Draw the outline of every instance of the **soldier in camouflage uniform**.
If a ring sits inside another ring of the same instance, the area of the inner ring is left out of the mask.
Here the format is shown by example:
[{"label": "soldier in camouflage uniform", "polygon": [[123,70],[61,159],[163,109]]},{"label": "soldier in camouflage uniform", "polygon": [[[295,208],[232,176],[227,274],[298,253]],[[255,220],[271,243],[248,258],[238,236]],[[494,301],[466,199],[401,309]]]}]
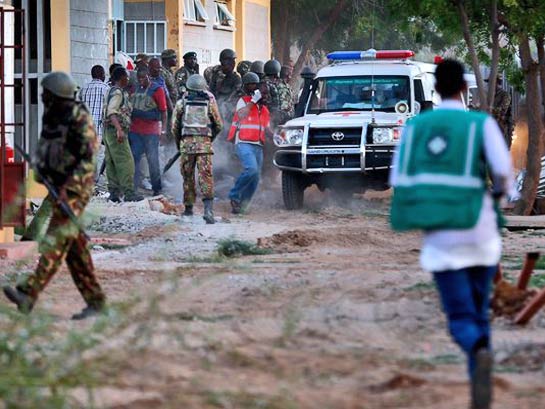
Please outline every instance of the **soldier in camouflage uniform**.
[{"label": "soldier in camouflage uniform", "polygon": [[[293,95],[290,87],[279,77],[281,69],[281,64],[276,60],[270,60],[266,62],[264,67],[265,77],[263,81],[264,85],[267,89],[267,93],[264,96],[264,103],[270,111],[271,117],[271,128],[274,133],[277,127],[284,124],[294,116]],[[263,177],[269,184],[273,184],[279,173],[277,169],[273,164],[273,159],[276,148],[273,142],[273,138],[266,138],[264,154]]]},{"label": "soldier in camouflage uniform", "polygon": [[199,74],[199,65],[197,59],[197,52],[187,52],[183,57],[184,65],[177,70],[175,74],[175,80],[178,92],[178,99],[182,98],[186,91],[186,83],[189,77],[194,74]]},{"label": "soldier in camouflage uniform", "polygon": [[125,201],[141,201],[143,197],[135,193],[134,186],[135,165],[128,139],[128,133],[130,128],[132,108],[128,94],[125,90],[129,80],[127,71],[121,67],[117,67],[112,74],[113,86],[106,95],[104,107],[104,136],[106,171],[110,195],[109,199],[114,202],[120,202],[122,194]]},{"label": "soldier in camouflage uniform", "polygon": [[168,92],[171,102],[173,108],[178,100],[178,90],[177,83],[174,76],[172,72],[172,68],[178,66],[177,57],[175,50],[171,49],[165,49],[161,54],[161,60],[162,64],[160,74],[164,79]]},{"label": "soldier in camouflage uniform", "polygon": [[271,113],[271,123],[273,130],[280,125],[282,125],[294,117],[293,93],[288,84],[279,77],[281,69],[280,63],[276,60],[269,60],[265,65],[264,69],[265,73],[265,77],[264,81],[269,89],[269,97],[265,102]]},{"label": "soldier in camouflage uniform", "polygon": [[247,60],[243,60],[238,63],[237,66],[236,70],[238,74],[239,74],[241,78],[248,72],[249,72],[252,64],[252,62]]},{"label": "soldier in camouflage uniform", "polygon": [[220,65],[213,67],[210,71],[208,84],[210,90],[215,97],[217,101],[226,129],[228,129],[232,120],[234,114],[235,106],[239,96],[242,84],[241,77],[235,72],[236,54],[232,49],[224,49],[220,54]]},{"label": "soldier in camouflage uniform", "polygon": [[[98,145],[98,139],[89,113],[83,104],[75,101],[76,84],[70,76],[62,72],[51,72],[42,81],[43,93],[42,97],[45,108],[42,133],[37,148],[37,160],[38,178],[46,178],[56,187],[60,199],[66,203],[77,217],[81,216],[93,193],[95,162]],[[14,288],[7,286],[2,289],[9,300],[16,304],[19,310],[24,313],[30,313],[39,295],[58,270],[65,258],[75,284],[88,306],[79,313],[74,315],[72,319],[82,319],[96,314],[104,308],[105,296],[94,274],[94,268],[86,237],[83,233],[60,208],[59,203],[53,203],[52,218],[45,238],[40,246],[41,255],[36,271]]]},{"label": "soldier in camouflage uniform", "polygon": [[215,223],[213,214],[214,184],[212,166],[212,158],[213,152],[212,143],[217,134],[221,132],[223,124],[215,98],[210,92],[206,91],[206,82],[203,76],[196,74],[190,77],[187,82],[187,93],[176,105],[173,116],[172,134],[180,140],[181,170],[183,177],[184,203],[185,207],[184,215],[193,216],[193,207],[196,195],[195,188],[195,167],[199,170],[199,184],[204,205],[204,219],[208,225]]},{"label": "soldier in camouflage uniform", "polygon": [[512,143],[512,137],[511,98],[510,94],[502,88],[502,79],[498,77],[496,83],[496,88],[493,106],[492,107],[492,115],[496,120],[504,136],[508,148],[510,148]]},{"label": "soldier in camouflage uniform", "polygon": [[257,74],[261,81],[265,77],[264,66],[264,62],[260,60],[256,60],[251,64],[250,68],[250,72]]}]

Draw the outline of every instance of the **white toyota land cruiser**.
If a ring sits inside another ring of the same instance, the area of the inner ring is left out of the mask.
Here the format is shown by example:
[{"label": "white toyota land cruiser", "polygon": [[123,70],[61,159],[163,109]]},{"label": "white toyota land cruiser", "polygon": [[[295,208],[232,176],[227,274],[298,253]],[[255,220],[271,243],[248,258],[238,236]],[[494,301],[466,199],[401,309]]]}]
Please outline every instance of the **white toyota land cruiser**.
[{"label": "white toyota land cruiser", "polygon": [[303,116],[288,121],[274,137],[276,148],[274,163],[282,172],[283,201],[287,209],[297,209],[303,206],[305,189],[314,184],[322,191],[328,188],[336,191],[343,196],[370,188],[382,190],[388,188],[387,181],[393,153],[405,122],[422,110],[432,108],[437,98],[433,90],[435,65],[410,61],[414,53],[408,50],[393,50],[383,51],[370,50],[362,52],[358,51],[334,52],[328,55],[331,64],[321,69],[302,95],[305,100],[299,102],[305,105]]}]

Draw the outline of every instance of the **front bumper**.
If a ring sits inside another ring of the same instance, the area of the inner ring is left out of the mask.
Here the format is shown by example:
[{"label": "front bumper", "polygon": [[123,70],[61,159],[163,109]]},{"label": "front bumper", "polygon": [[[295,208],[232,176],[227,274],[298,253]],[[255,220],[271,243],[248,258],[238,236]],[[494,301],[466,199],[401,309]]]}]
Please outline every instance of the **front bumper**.
[{"label": "front bumper", "polygon": [[304,149],[301,147],[279,148],[274,155],[274,162],[275,166],[282,170],[293,171],[307,173],[370,172],[368,171],[390,169],[393,155],[396,145],[365,145],[361,147],[305,147]]}]

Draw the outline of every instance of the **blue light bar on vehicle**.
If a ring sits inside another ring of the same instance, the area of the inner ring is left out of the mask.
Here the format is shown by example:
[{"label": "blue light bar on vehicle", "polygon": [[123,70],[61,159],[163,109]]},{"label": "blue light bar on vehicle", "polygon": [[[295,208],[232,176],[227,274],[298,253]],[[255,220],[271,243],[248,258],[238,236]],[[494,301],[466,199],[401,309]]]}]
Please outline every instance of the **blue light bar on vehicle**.
[{"label": "blue light bar on vehicle", "polygon": [[370,49],[366,51],[338,51],[330,53],[327,56],[328,59],[335,61],[364,60],[389,59],[404,59],[414,57],[414,52],[410,50],[378,50]]}]

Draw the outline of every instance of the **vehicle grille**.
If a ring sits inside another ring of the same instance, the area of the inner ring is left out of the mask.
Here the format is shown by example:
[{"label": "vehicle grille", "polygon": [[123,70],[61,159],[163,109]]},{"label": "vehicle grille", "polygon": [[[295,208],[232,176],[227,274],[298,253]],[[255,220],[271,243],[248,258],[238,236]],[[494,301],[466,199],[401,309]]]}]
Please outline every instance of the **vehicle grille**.
[{"label": "vehicle grille", "polygon": [[[359,146],[360,144],[362,132],[362,127],[357,128],[346,128],[342,129],[336,128],[310,128],[308,132],[308,147],[331,146]],[[344,138],[338,142],[331,137],[336,132],[341,132],[344,134]]]},{"label": "vehicle grille", "polygon": [[335,169],[354,168],[358,168],[361,166],[360,159],[360,155],[349,154],[347,155],[312,155],[307,157],[307,168],[310,169],[322,168],[329,169],[327,168]]}]

